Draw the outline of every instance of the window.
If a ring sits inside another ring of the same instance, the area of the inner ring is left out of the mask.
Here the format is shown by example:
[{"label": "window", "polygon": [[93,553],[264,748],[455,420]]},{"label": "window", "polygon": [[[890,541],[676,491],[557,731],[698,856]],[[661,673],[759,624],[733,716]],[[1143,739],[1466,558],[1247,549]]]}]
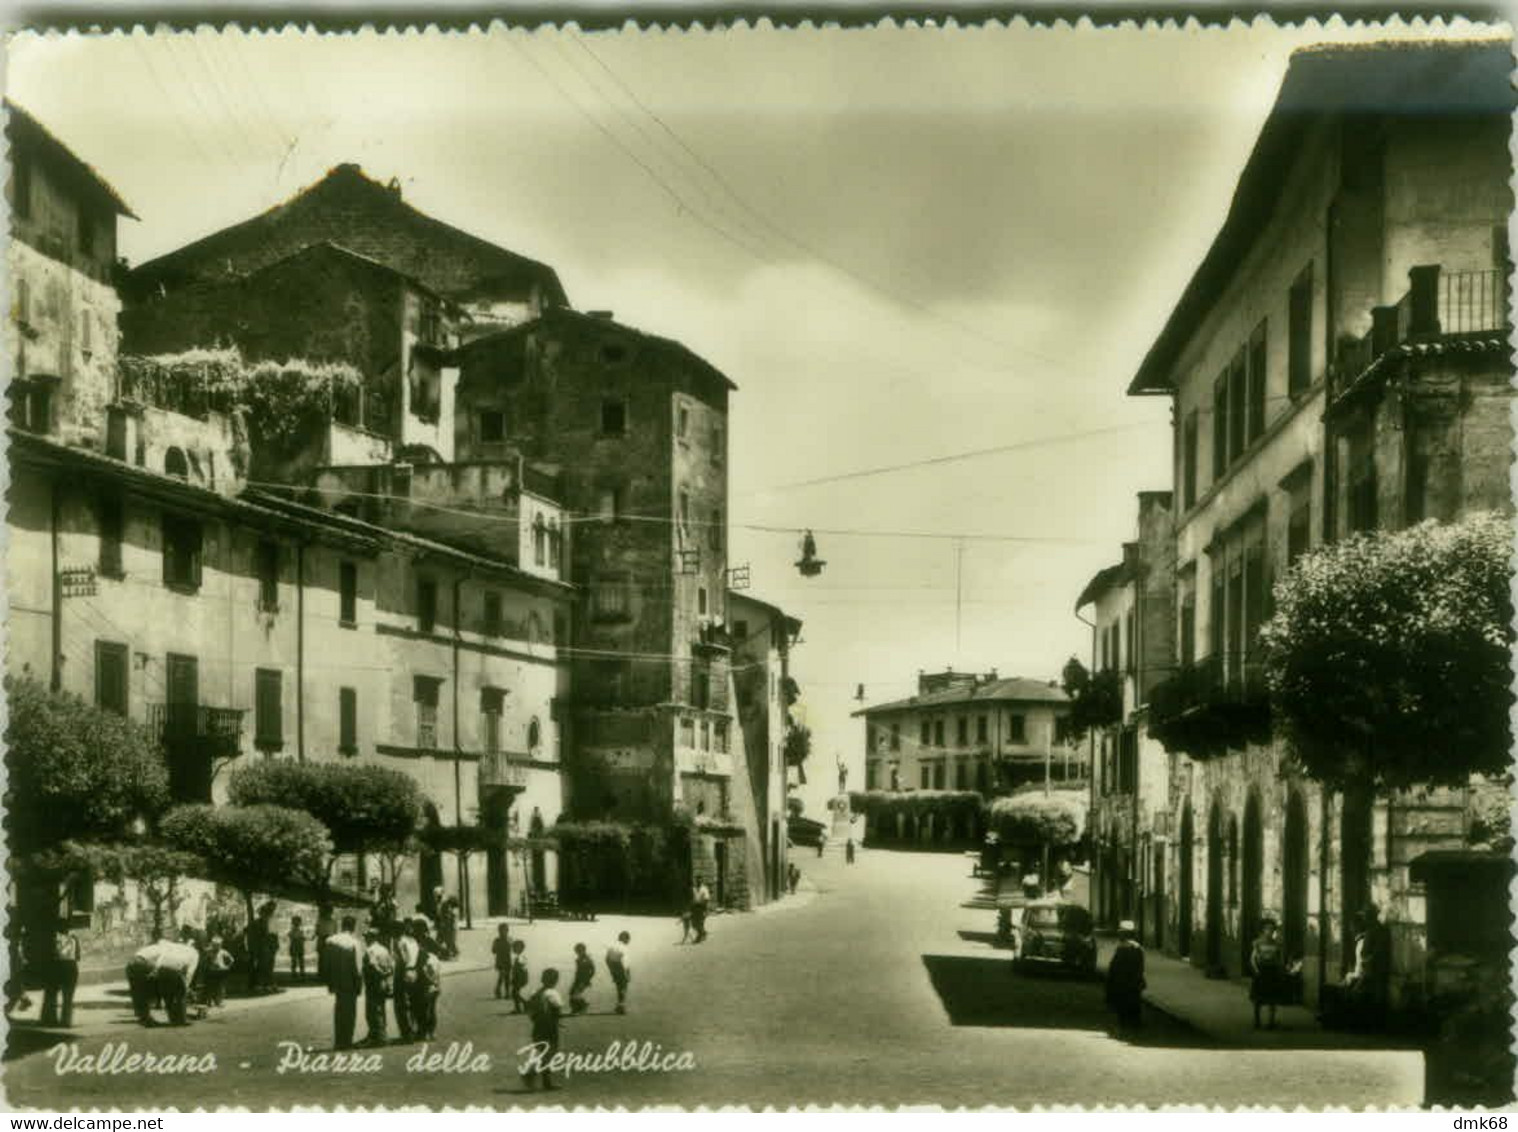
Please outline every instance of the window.
[{"label": "window", "polygon": [[967,717],[959,717],[957,720],[957,746],[964,747],[968,745],[969,725],[969,721]]},{"label": "window", "polygon": [[1243,625],[1245,604],[1244,572],[1242,558],[1234,555],[1228,564],[1226,601],[1227,605],[1226,645],[1228,653],[1226,670],[1230,684],[1237,683],[1240,675],[1244,643]]},{"label": "window", "polygon": [[712,510],[709,530],[710,544],[714,551],[722,552],[724,547],[725,526],[722,508],[716,508]]},{"label": "window", "polygon": [[694,662],[691,667],[691,701],[693,706],[703,709],[711,708],[711,671],[709,665],[699,662]]},{"label": "window", "polygon": [[933,788],[941,790],[945,788],[946,767],[944,761],[937,761],[933,767]]},{"label": "window", "polygon": [[688,492],[681,490],[678,496],[678,516],[682,537],[689,538],[691,518],[690,511],[690,498]]},{"label": "window", "polygon": [[711,433],[711,448],[710,452],[711,462],[719,465],[723,463],[725,455],[725,432],[721,423],[713,423]]},{"label": "window", "polygon": [[357,753],[357,694],[355,689],[350,687],[340,687],[339,692],[339,739],[338,752],[349,756]]},{"label": "window", "polygon": [[1258,632],[1266,619],[1270,598],[1266,570],[1267,556],[1262,542],[1251,546],[1244,553],[1243,578],[1245,595],[1243,612],[1244,624],[1244,654],[1252,663],[1256,658]]},{"label": "window", "polygon": [[683,404],[677,406],[676,413],[676,434],[677,438],[683,441],[687,438],[688,433],[689,413],[688,407]]},{"label": "window", "polygon": [[357,586],[357,565],[350,561],[341,561],[339,568],[340,623],[345,627],[351,628],[356,626]]},{"label": "window", "polygon": [[1027,716],[1022,713],[1013,713],[1008,716],[1009,732],[1009,739],[1012,743],[1022,745],[1027,743]]},{"label": "window", "polygon": [[1194,589],[1187,592],[1182,596],[1180,618],[1180,637],[1179,648],[1181,663],[1186,666],[1195,663],[1196,607],[1196,595]]},{"label": "window", "polygon": [[188,479],[189,469],[187,458],[183,450],[176,446],[169,447],[165,454],[164,466],[165,474],[180,479]]},{"label": "window", "polygon": [[547,566],[547,527],[543,516],[540,512],[533,521],[532,534],[533,556],[534,565],[540,567]]},{"label": "window", "polygon": [[988,716],[984,715],[977,716],[976,737],[977,743],[984,743],[988,742]]},{"label": "window", "polygon": [[943,719],[934,720],[934,745],[942,749],[945,745],[945,724]]},{"label": "window", "polygon": [[1262,322],[1252,334],[1248,348],[1248,406],[1247,437],[1249,444],[1258,439],[1264,433],[1267,398],[1267,352],[1266,323]]},{"label": "window", "polygon": [[623,620],[629,616],[628,588],[626,582],[613,580],[597,582],[592,593],[592,616],[598,620]]},{"label": "window", "polygon": [[485,636],[498,637],[502,635],[502,604],[501,593],[494,591],[487,591],[483,596],[483,625],[482,630]]},{"label": "window", "polygon": [[695,748],[695,721],[691,718],[685,717],[680,719],[680,745],[685,748]]},{"label": "window", "polygon": [[279,751],[283,746],[282,675],[280,670],[259,668],[255,672],[255,747],[266,752]]},{"label": "window", "polygon": [[959,761],[956,765],[955,772],[955,788],[962,791],[968,789],[969,785],[969,768],[967,763],[963,761]]},{"label": "window", "polygon": [[1129,610],[1126,619],[1126,638],[1125,669],[1127,673],[1132,674],[1137,671],[1137,654],[1135,646],[1136,634],[1136,614],[1135,610]]},{"label": "window", "polygon": [[562,549],[562,535],[557,517],[549,519],[547,536],[548,542],[548,564],[551,569],[557,570],[561,567]]},{"label": "window", "polygon": [[1247,370],[1245,354],[1241,349],[1229,368],[1229,384],[1228,403],[1229,407],[1228,460],[1230,464],[1239,458],[1245,448],[1247,419]]},{"label": "window", "polygon": [[258,603],[259,610],[265,612],[276,612],[279,607],[278,575],[279,571],[279,544],[269,541],[262,541],[257,544],[255,551],[255,567],[259,586]]},{"label": "window", "polygon": [[729,747],[729,724],[727,720],[723,719],[713,722],[714,748],[718,753],[728,753]]},{"label": "window", "polygon": [[711,751],[711,723],[707,720],[703,719],[700,723],[699,728],[699,749],[703,751]]},{"label": "window", "polygon": [[921,721],[919,746],[924,747],[929,746],[931,741],[931,725],[929,721],[925,719]]},{"label": "window", "polygon": [[1349,437],[1347,479],[1348,497],[1348,523],[1350,533],[1374,530],[1377,525],[1377,473],[1375,464],[1372,429],[1366,424]]},{"label": "window", "polygon": [[601,411],[601,431],[604,436],[624,436],[626,432],[626,403],[623,399],[611,398],[602,400]]},{"label": "window", "polygon": [[126,644],[97,640],[95,650],[95,703],[98,708],[124,716],[129,716],[129,650]]},{"label": "window", "polygon": [[931,771],[929,766],[925,764],[920,767],[920,788],[929,790],[931,782]]},{"label": "window", "polygon": [[29,218],[31,214],[32,183],[30,161],[24,157],[13,156],[12,175],[12,210],[16,218],[23,219]]},{"label": "window", "polygon": [[1311,500],[1309,491],[1305,488],[1299,493],[1294,493],[1288,522],[1287,537],[1287,565],[1289,566],[1310,549],[1311,539]]},{"label": "window", "polygon": [[15,305],[14,316],[16,321],[24,327],[30,323],[30,288],[27,280],[23,278],[17,278],[14,283]]},{"label": "window", "polygon": [[201,526],[197,521],[179,516],[166,515],[163,520],[163,578],[165,585],[182,590],[197,590],[201,583]]},{"label": "window", "polygon": [[1195,505],[1197,496],[1197,463],[1198,425],[1197,414],[1195,409],[1186,415],[1183,428],[1182,451],[1182,507],[1188,510]]},{"label": "window", "polygon": [[93,220],[87,209],[81,207],[77,213],[77,240],[79,251],[86,256],[94,255],[94,227]]},{"label": "window", "polygon": [[901,727],[899,722],[890,724],[890,749],[893,751],[899,751],[901,742]]},{"label": "window", "polygon": [[1213,553],[1210,558],[1210,572],[1211,576],[1209,622],[1209,655],[1221,661],[1225,645],[1225,616],[1226,582],[1223,559],[1221,553]]},{"label": "window", "polygon": [[1212,470],[1214,483],[1221,479],[1228,466],[1228,435],[1229,431],[1228,418],[1228,385],[1226,370],[1213,384]]},{"label": "window", "polygon": [[602,488],[599,495],[598,512],[599,516],[603,522],[614,522],[618,517],[621,510],[620,490],[616,488]]},{"label": "window", "polygon": [[437,588],[435,580],[423,578],[417,581],[417,608],[418,628],[421,633],[432,633],[436,627],[437,609]]},{"label": "window", "polygon": [[413,697],[416,709],[416,746],[423,749],[436,749],[438,745],[437,722],[437,712],[440,695],[441,679],[417,675],[413,680]]},{"label": "window", "polygon": [[1289,292],[1288,392],[1294,398],[1310,386],[1312,381],[1311,365],[1313,298],[1313,270],[1310,262],[1297,277]]},{"label": "window", "polygon": [[500,733],[504,702],[504,690],[497,688],[486,687],[481,689],[480,709],[481,713],[481,732],[483,749],[490,754],[500,751]]},{"label": "window", "polygon": [[98,502],[99,544],[98,571],[102,576],[118,578],[123,576],[124,513],[121,497],[114,495],[105,495]]},{"label": "window", "polygon": [[506,438],[506,420],[505,413],[498,409],[487,409],[479,412],[479,436],[481,443],[491,444],[504,442]]},{"label": "window", "polygon": [[705,585],[698,587],[698,615],[705,617],[708,611],[708,594]]}]

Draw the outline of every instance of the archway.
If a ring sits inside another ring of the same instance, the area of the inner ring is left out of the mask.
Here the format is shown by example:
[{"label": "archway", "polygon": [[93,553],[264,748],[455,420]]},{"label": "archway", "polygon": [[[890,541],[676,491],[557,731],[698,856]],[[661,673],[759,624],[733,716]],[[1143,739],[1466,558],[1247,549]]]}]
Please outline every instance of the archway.
[{"label": "archway", "polygon": [[490,791],[482,808],[482,823],[496,835],[496,841],[486,850],[487,886],[487,913],[492,916],[510,915],[509,873],[507,839],[511,794],[506,790],[495,789]]},{"label": "archway", "polygon": [[1354,952],[1355,921],[1358,914],[1370,901],[1370,875],[1373,801],[1371,793],[1367,788],[1357,786],[1346,789],[1342,797],[1340,830],[1341,834],[1341,960],[1346,970],[1353,964]]},{"label": "archway", "polygon": [[1182,957],[1189,957],[1191,950],[1194,896],[1193,887],[1194,863],[1194,820],[1191,802],[1188,798],[1184,804],[1181,823],[1178,880],[1177,950]]},{"label": "archway", "polygon": [[183,450],[177,447],[169,447],[165,454],[165,474],[172,477],[183,479],[188,479],[189,470],[187,458]]},{"label": "archway", "polygon": [[535,894],[544,894],[547,889],[547,872],[545,851],[540,847],[542,839],[545,835],[545,822],[538,807],[534,807],[529,824],[529,834],[534,843],[531,853],[531,888]]},{"label": "archway", "polygon": [[1294,789],[1288,797],[1282,843],[1283,898],[1282,907],[1283,946],[1289,959],[1300,959],[1305,955],[1308,906],[1307,897],[1309,864],[1308,827],[1305,801],[1300,791]]},{"label": "archway", "polygon": [[1224,844],[1224,822],[1221,807],[1214,801],[1209,812],[1207,834],[1207,880],[1205,926],[1205,962],[1209,970],[1217,968],[1221,962],[1224,886],[1225,849]]},{"label": "archway", "polygon": [[1251,789],[1246,800],[1243,821],[1240,867],[1241,904],[1240,917],[1241,970],[1247,972],[1253,940],[1258,935],[1262,906],[1263,835],[1259,797],[1257,790]]}]

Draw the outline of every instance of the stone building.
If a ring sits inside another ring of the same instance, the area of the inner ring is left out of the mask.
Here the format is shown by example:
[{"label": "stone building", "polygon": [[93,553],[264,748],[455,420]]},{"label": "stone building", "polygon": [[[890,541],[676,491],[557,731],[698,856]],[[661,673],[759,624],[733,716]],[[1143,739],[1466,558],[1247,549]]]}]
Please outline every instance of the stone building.
[{"label": "stone building", "polygon": [[1170,492],[1145,492],[1138,495],[1137,539],[1124,544],[1122,561],[1095,574],[1076,601],[1076,611],[1092,608],[1094,677],[1115,681],[1119,696],[1117,719],[1093,729],[1090,829],[1092,840],[1091,875],[1092,913],[1109,927],[1124,919],[1134,919],[1144,941],[1151,946],[1163,945],[1166,913],[1163,847],[1169,810],[1170,763],[1175,760],[1147,730],[1151,691],[1173,674],[1175,642],[1175,587],[1172,497]]},{"label": "stone building", "polygon": [[[516,458],[445,470],[390,461],[396,442],[330,418],[322,420],[318,484],[297,491],[250,483],[248,439],[240,414],[204,394],[200,362],[160,367],[168,380],[125,385],[115,333],[114,218],[126,210],[103,183],[22,113],[13,112],[9,125],[19,162],[10,191],[18,206],[11,262],[19,293],[9,329],[21,374],[58,380],[22,383],[10,433],[8,591],[11,613],[7,669],[145,723],[163,742],[176,801],[224,801],[230,769],[258,759],[339,760],[400,768],[419,782],[428,825],[485,824],[524,836],[551,827],[565,804],[557,705],[567,700],[569,673],[561,651],[573,593],[547,536],[566,524],[554,474]],[[555,854],[539,846],[519,854],[494,849],[468,866],[425,851],[400,875],[399,894],[406,907],[437,884],[459,893],[473,916],[517,911],[526,888],[552,889]],[[135,939],[137,908],[111,886],[82,883],[66,892],[64,910],[92,920],[86,959]],[[360,892],[381,880],[378,860],[340,860],[333,881]],[[207,912],[211,886],[191,885],[179,915],[196,922]],[[78,327],[85,312],[112,328],[87,340]],[[404,500],[369,491],[370,475],[406,491]],[[334,456],[380,463],[357,472]],[[451,504],[464,514],[429,524]]]},{"label": "stone building", "polygon": [[733,654],[733,675],[737,716],[743,735],[759,830],[758,854],[758,860],[749,859],[750,876],[765,876],[764,900],[775,900],[783,894],[787,841],[787,767],[784,749],[794,685],[789,673],[790,651],[801,631],[801,622],[775,606],[736,589],[728,594]]},{"label": "stone building", "polygon": [[566,546],[571,576],[581,595],[572,622],[571,794],[579,817],[661,823],[682,809],[702,827],[695,866],[722,901],[740,906],[760,901],[771,885],[748,868],[765,863],[765,814],[735,703],[727,560],[727,414],[731,380],[680,344],[618,324],[608,313],[554,308],[515,328],[473,339],[454,352],[459,370],[454,449],[460,459],[488,458],[510,446],[528,459],[559,469],[572,530]]},{"label": "stone building", "polygon": [[1069,698],[1057,682],[949,671],[919,674],[916,696],[870,707],[852,714],[865,720],[866,789],[883,791],[936,790],[977,791],[989,797],[1028,783],[1073,783],[1086,779],[1088,757],[1071,739],[1068,728]]},{"label": "stone building", "polygon": [[1211,969],[1239,975],[1261,913],[1279,915],[1288,951],[1302,959],[1307,997],[1342,974],[1352,958],[1351,917],[1369,901],[1381,907],[1392,933],[1395,1000],[1413,1005],[1422,987],[1423,900],[1406,867],[1413,855],[1461,840],[1463,791],[1425,792],[1398,798],[1332,794],[1299,777],[1270,731],[1255,635],[1270,610],[1272,580],[1303,551],[1347,531],[1504,503],[1509,457],[1505,341],[1511,61],[1508,46],[1416,43],[1309,49],[1296,54],[1241,179],[1223,227],[1130,385],[1129,394],[1170,396],[1174,402],[1178,676],[1151,697],[1151,719],[1190,755],[1172,766],[1165,945]]},{"label": "stone building", "polygon": [[7,102],[6,136],[10,155],[9,203],[12,235],[8,252],[11,306],[10,345],[13,362],[8,389],[11,421],[32,431],[99,446],[106,402],[113,391],[120,302],[113,279],[117,270],[117,217],[135,215],[105,180],[21,108]]}]

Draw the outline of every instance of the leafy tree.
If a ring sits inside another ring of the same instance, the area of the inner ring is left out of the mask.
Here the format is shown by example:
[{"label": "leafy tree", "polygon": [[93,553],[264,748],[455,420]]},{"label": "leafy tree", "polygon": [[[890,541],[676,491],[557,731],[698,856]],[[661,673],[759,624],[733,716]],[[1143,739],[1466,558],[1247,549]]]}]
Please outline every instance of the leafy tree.
[{"label": "leafy tree", "polygon": [[1116,669],[1110,669],[1091,674],[1078,658],[1072,656],[1062,670],[1062,685],[1071,702],[1070,722],[1071,736],[1077,740],[1083,738],[1090,730],[1121,722],[1123,712],[1121,680]]},{"label": "leafy tree", "polygon": [[1276,587],[1276,613],[1262,631],[1273,712],[1307,775],[1335,789],[1367,781],[1390,787],[1464,783],[1472,773],[1499,775],[1509,769],[1513,606],[1510,593],[1512,526],[1498,515],[1477,514],[1455,523],[1426,522],[1404,531],[1363,534],[1303,556]]},{"label": "leafy tree", "polygon": [[237,888],[243,896],[249,921],[253,918],[255,893],[325,886],[332,844],[325,826],[309,813],[271,805],[217,807],[198,804],[175,807],[161,821],[160,832],[169,845],[202,858],[208,878]]},{"label": "leafy tree", "polygon": [[[460,877],[465,875],[468,859],[475,854],[506,846],[508,842],[508,836],[505,830],[478,824],[464,824],[448,826],[440,825],[430,827],[422,832],[419,839],[421,844],[438,853],[451,853],[458,859]],[[472,926],[472,916],[466,919],[466,926]]]},{"label": "leafy tree", "polygon": [[1060,791],[1048,795],[1031,792],[995,799],[990,806],[991,821],[1001,840],[1009,844],[1034,844],[1055,848],[1076,845],[1083,833],[1086,808],[1083,801],[1074,791]]},{"label": "leafy tree", "polygon": [[408,842],[421,820],[423,797],[414,778],[389,768],[330,762],[264,761],[238,768],[229,782],[229,799],[238,806],[272,805],[302,811],[318,819],[326,828],[332,840],[332,853],[327,862],[325,874],[328,878],[337,856],[352,854],[388,852]]},{"label": "leafy tree", "polygon": [[75,695],[49,691],[31,679],[12,679],[5,681],[10,713],[6,734],[8,779],[5,798],[12,853],[27,853],[72,839],[123,838],[138,818],[151,822],[169,802],[168,775],[161,748],[145,728],[117,714],[93,707]]},{"label": "leafy tree", "polygon": [[161,936],[167,923],[171,921],[181,903],[180,881],[183,877],[196,875],[205,871],[205,863],[194,854],[157,844],[87,844],[73,846],[93,874],[118,885],[128,880],[135,881],[152,907],[154,939]]},{"label": "leafy tree", "polygon": [[802,766],[810,755],[812,737],[810,729],[801,723],[789,728],[786,733],[783,747],[786,764],[790,766]]}]

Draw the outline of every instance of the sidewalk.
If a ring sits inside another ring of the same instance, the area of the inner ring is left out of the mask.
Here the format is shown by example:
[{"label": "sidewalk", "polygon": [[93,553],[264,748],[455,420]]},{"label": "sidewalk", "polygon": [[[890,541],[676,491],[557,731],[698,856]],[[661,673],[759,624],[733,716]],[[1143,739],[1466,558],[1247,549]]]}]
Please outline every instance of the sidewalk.
[{"label": "sidewalk", "polygon": [[1145,951],[1146,990],[1143,998],[1151,1007],[1186,1024],[1221,1045],[1265,1049],[1349,1049],[1382,1050],[1418,1048],[1415,1043],[1386,1036],[1325,1030],[1319,1025],[1313,1012],[1303,1005],[1277,1007],[1277,1029],[1255,1029],[1247,980],[1211,979],[1187,962],[1155,951]]}]

